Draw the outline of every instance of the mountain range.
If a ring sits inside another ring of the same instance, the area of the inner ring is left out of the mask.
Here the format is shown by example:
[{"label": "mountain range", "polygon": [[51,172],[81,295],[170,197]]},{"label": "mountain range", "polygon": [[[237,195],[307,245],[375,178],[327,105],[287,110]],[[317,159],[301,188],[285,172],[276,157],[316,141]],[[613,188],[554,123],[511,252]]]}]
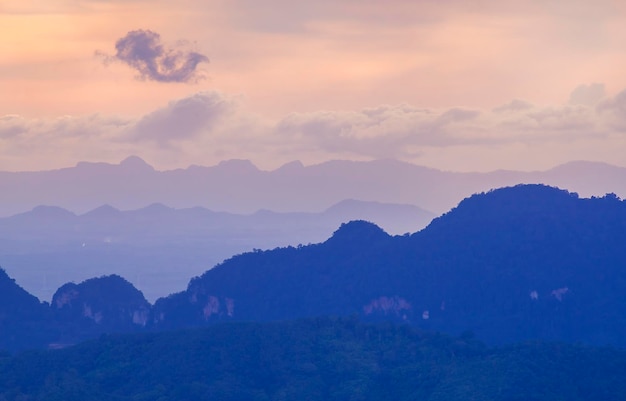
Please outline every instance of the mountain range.
[{"label": "mountain range", "polygon": [[[106,332],[121,331],[170,330],[229,321],[270,321],[329,315],[356,316],[366,320],[390,320],[453,334],[472,332],[480,339],[494,345],[530,339],[554,340],[626,347],[626,203],[613,194],[585,199],[574,193],[543,185],[520,185],[473,195],[413,235],[391,236],[372,223],[359,220],[344,224],[324,243],[254,251],[234,256],[190,281],[186,290],[157,300],[153,305],[148,304],[139,292],[120,276],[107,276],[61,287],[50,302],[41,304],[23,290],[5,274],[0,276],[3,298],[0,304],[0,324],[8,329],[1,331],[0,348],[13,349],[68,344]],[[20,331],[37,326],[39,331],[22,336]]]},{"label": "mountain range", "polygon": [[39,206],[28,212],[0,219],[0,260],[6,270],[25,287],[41,299],[50,300],[56,288],[69,281],[81,281],[91,277],[112,274],[123,275],[140,288],[150,301],[185,288],[189,277],[197,275],[230,256],[255,249],[269,249],[291,245],[314,243],[325,241],[342,222],[358,219],[374,222],[390,233],[399,234],[424,228],[435,215],[415,206],[344,200],[320,213],[280,213],[264,210],[248,215],[216,212],[203,208],[174,209],[160,204],[153,204],[137,210],[122,211],[106,205],[80,215],[58,207]]},{"label": "mountain range", "polygon": [[192,166],[185,169],[158,171],[137,156],[132,156],[117,164],[80,162],[76,166],[56,170],[32,172],[0,172],[0,187],[3,191],[0,207],[0,217],[28,211],[40,205],[57,206],[81,214],[107,204],[123,211],[142,208],[153,203],[160,203],[175,208],[205,207],[211,210],[247,214],[263,209],[281,212],[320,212],[345,199],[415,205],[439,215],[454,207],[460,199],[494,188],[525,183],[539,183],[566,188],[588,198],[611,192],[626,198],[626,168],[593,162],[571,162],[546,171],[531,172],[497,171],[486,173],[463,173],[442,171],[393,160],[378,160],[361,162],[336,160],[310,166],[294,161],[272,171],[261,171],[248,160],[229,160],[212,167]]}]

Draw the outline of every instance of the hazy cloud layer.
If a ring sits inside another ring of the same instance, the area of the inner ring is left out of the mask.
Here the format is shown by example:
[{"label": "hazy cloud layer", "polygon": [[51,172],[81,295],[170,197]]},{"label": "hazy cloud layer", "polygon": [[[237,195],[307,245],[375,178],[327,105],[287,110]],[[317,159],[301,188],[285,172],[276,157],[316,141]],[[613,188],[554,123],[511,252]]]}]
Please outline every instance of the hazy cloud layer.
[{"label": "hazy cloud layer", "polygon": [[468,127],[480,113],[476,111],[460,109],[453,109],[442,112],[417,108],[408,105],[384,106],[351,112],[333,111],[291,114],[278,123],[276,131],[282,136],[307,142],[313,146],[318,146],[329,152],[350,152],[372,157],[404,157],[419,153],[417,148],[421,146],[445,146],[465,142],[464,138],[456,133],[453,127],[466,123]]},{"label": "hazy cloud layer", "polygon": [[587,87],[581,86],[572,96],[579,101],[559,106],[536,106],[526,101],[516,100],[488,111],[482,111],[459,108],[444,110],[414,108],[410,105],[386,106],[358,111],[331,111],[290,114],[277,124],[276,132],[283,138],[336,154],[349,154],[373,157],[391,157],[408,159],[424,154],[426,149],[480,146],[494,147],[517,144],[527,147],[538,147],[547,143],[561,143],[569,145],[577,141],[592,141],[612,136],[622,147],[626,138],[626,91],[597,105],[594,104],[604,95],[603,87],[595,84]]},{"label": "hazy cloud layer", "polygon": [[121,159],[120,155],[139,154],[158,167],[184,167],[191,163],[207,165],[231,158],[248,158],[261,165],[269,163],[274,165],[297,159],[311,163],[335,158],[356,159],[393,158],[433,165],[470,166],[468,160],[475,165],[511,168],[514,161],[523,165],[542,160],[552,166],[559,160],[563,162],[577,159],[600,160],[624,166],[623,155],[626,150],[626,90],[614,96],[605,98],[595,105],[569,103],[558,106],[538,106],[522,100],[516,100],[490,110],[420,108],[410,105],[384,105],[352,111],[320,111],[305,113],[292,113],[277,120],[265,119],[246,110],[240,99],[217,92],[201,92],[172,102],[137,119],[126,119],[96,115],[80,117],[67,116],[54,119],[30,119],[15,115],[0,116],[0,160],[7,166],[24,166],[42,159],[67,165],[67,160],[102,160],[116,162]]},{"label": "hazy cloud layer", "polygon": [[195,82],[204,77],[198,70],[199,64],[209,62],[208,57],[197,52],[184,49],[182,41],[179,46],[170,48],[161,43],[161,38],[158,33],[148,30],[137,30],[129,32],[115,43],[116,54],[112,56],[105,56],[105,62],[120,61],[135,69],[139,73],[138,78],[162,82]]}]

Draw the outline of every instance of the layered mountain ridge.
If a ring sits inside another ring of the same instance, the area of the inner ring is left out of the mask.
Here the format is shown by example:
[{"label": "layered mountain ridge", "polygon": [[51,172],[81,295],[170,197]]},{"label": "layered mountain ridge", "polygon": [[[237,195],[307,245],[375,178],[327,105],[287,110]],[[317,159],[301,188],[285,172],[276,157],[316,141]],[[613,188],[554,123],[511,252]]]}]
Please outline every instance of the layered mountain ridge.
[{"label": "layered mountain ridge", "polygon": [[252,213],[259,209],[287,212],[301,211],[317,212],[346,199],[415,205],[438,214],[445,212],[454,206],[458,201],[473,194],[494,188],[524,183],[542,183],[569,189],[587,197],[612,192],[626,198],[626,168],[595,162],[572,162],[544,171],[526,172],[501,170],[485,173],[460,173],[433,169],[394,160],[352,161],[336,160],[308,166],[296,161],[272,171],[260,170],[248,160],[229,160],[214,166],[191,166],[185,169],[158,171],[138,157],[132,156],[117,164],[80,162],[76,166],[56,170],[33,172],[0,172],[0,186],[3,190],[3,201],[0,207],[0,217],[28,211],[40,204],[56,205],[80,214],[106,204],[122,210],[138,209],[155,202],[179,209],[199,206],[214,210],[235,213]]},{"label": "layered mountain ridge", "polygon": [[248,215],[219,212],[199,207],[178,209],[155,203],[136,210],[122,211],[109,205],[104,205],[80,215],[58,207],[39,206],[28,212],[0,219],[0,260],[7,271],[26,288],[41,299],[49,300],[56,288],[69,281],[81,281],[91,277],[112,274],[123,275],[136,285],[141,287],[150,301],[185,288],[189,277],[195,276],[232,255],[257,249],[263,249],[302,243],[315,243],[325,240],[343,222],[356,219],[363,219],[374,222],[389,232],[399,234],[424,228],[435,215],[415,206],[345,200],[320,213],[281,213],[265,210]]},{"label": "layered mountain ridge", "polygon": [[[392,320],[453,334],[471,331],[479,338],[493,344],[501,344],[530,339],[541,339],[626,346],[626,250],[626,203],[613,194],[598,198],[580,199],[577,194],[544,185],[519,185],[478,194],[464,200],[458,206],[433,221],[428,227],[411,235],[391,236],[370,222],[356,221],[344,224],[324,243],[251,252],[234,256],[190,281],[186,290],[158,300],[151,307],[127,285],[112,286],[124,279],[100,279],[63,288],[50,305],[41,304],[51,327],[72,328],[74,335],[52,331],[47,344],[74,342],[103,332],[137,330],[165,330],[207,325],[225,321],[269,321],[328,315],[361,317],[366,320]],[[73,310],[84,322],[77,325],[60,318],[55,303],[69,289],[85,290],[96,284],[110,289],[99,291],[104,300],[102,305],[118,305],[106,312],[86,295]],[[123,317],[128,326],[106,326],[96,321],[99,312],[103,323],[110,314]],[[146,312],[147,319],[137,319],[137,310]]]}]

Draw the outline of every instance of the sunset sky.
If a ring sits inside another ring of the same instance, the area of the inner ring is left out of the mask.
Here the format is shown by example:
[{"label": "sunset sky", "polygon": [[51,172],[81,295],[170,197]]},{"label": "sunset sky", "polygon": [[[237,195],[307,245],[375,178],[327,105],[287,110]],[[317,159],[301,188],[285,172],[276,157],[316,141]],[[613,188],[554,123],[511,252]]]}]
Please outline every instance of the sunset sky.
[{"label": "sunset sky", "polygon": [[477,0],[473,1],[365,0],[148,0],[0,0],[0,171],[38,170],[71,166],[80,161],[117,163],[129,155],[138,155],[158,169],[184,168],[191,164],[212,165],[226,159],[249,159],[261,168],[272,169],[295,159],[310,164],[333,159],[365,160],[391,158],[453,171],[485,171],[500,169],[543,170],[571,160],[591,160],[626,166],[626,2],[618,0]]}]

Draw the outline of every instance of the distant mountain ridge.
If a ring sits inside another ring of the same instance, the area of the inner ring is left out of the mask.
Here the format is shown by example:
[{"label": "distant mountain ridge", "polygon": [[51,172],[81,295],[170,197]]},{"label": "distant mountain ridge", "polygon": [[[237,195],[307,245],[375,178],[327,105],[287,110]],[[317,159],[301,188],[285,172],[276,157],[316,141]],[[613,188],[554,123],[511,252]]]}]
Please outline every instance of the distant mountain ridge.
[{"label": "distant mountain ridge", "polygon": [[145,294],[151,300],[185,288],[189,277],[197,275],[230,256],[251,250],[320,242],[327,238],[343,222],[356,219],[363,219],[374,222],[394,234],[416,231],[426,226],[435,215],[415,206],[346,200],[320,213],[280,213],[264,210],[249,215],[215,212],[201,207],[178,209],[155,203],[137,210],[121,211],[107,204],[80,215],[58,207],[38,206],[31,211],[0,219],[0,263],[23,285],[42,299],[49,301],[55,288],[68,281],[80,281],[90,277],[113,273],[123,275],[143,288]]},{"label": "distant mountain ridge", "polygon": [[626,198],[626,168],[595,162],[572,162],[541,172],[496,171],[487,173],[457,173],[433,169],[393,160],[377,160],[365,162],[335,160],[309,166],[297,161],[289,163],[273,171],[261,171],[248,160],[228,160],[211,167],[198,166],[159,172],[138,157],[132,156],[117,164],[80,162],[74,167],[38,172],[0,172],[0,186],[3,190],[3,198],[0,204],[0,216],[7,216],[26,211],[42,204],[59,206],[77,213],[83,213],[107,203],[121,210],[138,209],[153,203],[161,203],[178,209],[200,206],[213,210],[237,213],[251,213],[260,209],[288,212],[302,211],[319,212],[345,199],[416,205],[437,214],[443,213],[456,205],[459,199],[494,188],[525,183],[539,183],[566,188],[587,197],[612,192]]},{"label": "distant mountain ridge", "polygon": [[[191,280],[186,290],[160,299],[151,307],[147,321],[133,320],[134,311],[144,303],[128,285],[114,286],[121,278],[112,281],[102,278],[89,283],[111,289],[99,292],[115,307],[102,315],[123,316],[134,330],[166,330],[205,325],[226,321],[268,321],[327,315],[344,316],[357,315],[366,320],[390,320],[404,322],[426,329],[455,334],[471,331],[480,339],[497,345],[530,339],[554,340],[626,347],[626,217],[626,203],[612,193],[600,198],[581,199],[574,193],[542,185],[519,185],[478,194],[464,200],[455,208],[433,221],[424,229],[411,235],[390,236],[378,227],[365,221],[345,223],[326,241],[318,244],[245,253],[231,258]],[[111,330],[84,315],[95,316],[100,311],[87,293],[76,310],[83,323],[70,316],[68,321],[61,319],[53,306],[42,305],[42,319],[51,319],[49,343],[54,343],[60,329],[72,328],[76,340]],[[0,285],[17,286],[5,274]],[[112,300],[123,291],[124,302]],[[8,328],[15,316],[5,315]],[[13,332],[3,332],[3,336],[20,337]],[[10,290],[24,298],[24,291]],[[65,333],[66,342],[73,337]]]}]

